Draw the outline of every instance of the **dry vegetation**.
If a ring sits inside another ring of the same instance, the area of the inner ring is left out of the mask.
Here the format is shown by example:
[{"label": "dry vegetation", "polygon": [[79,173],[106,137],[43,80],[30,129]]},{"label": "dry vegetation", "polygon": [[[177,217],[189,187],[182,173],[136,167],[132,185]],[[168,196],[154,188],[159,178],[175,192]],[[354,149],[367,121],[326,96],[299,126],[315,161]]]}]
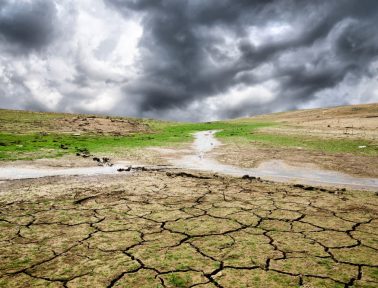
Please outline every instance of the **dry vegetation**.
[{"label": "dry vegetation", "polygon": [[246,287],[377,287],[378,283],[378,197],[370,192],[354,192],[277,184],[258,180],[222,177],[205,174],[191,174],[174,171],[146,171],[129,176],[121,175],[93,178],[47,178],[36,180],[10,181],[1,183],[0,206],[0,287]]},{"label": "dry vegetation", "polygon": [[4,133],[25,133],[29,134],[38,132],[45,133],[87,134],[108,135],[120,136],[129,135],[134,133],[147,132],[151,131],[147,121],[141,119],[121,117],[115,117],[96,115],[52,113],[10,110],[0,109],[0,131]]}]

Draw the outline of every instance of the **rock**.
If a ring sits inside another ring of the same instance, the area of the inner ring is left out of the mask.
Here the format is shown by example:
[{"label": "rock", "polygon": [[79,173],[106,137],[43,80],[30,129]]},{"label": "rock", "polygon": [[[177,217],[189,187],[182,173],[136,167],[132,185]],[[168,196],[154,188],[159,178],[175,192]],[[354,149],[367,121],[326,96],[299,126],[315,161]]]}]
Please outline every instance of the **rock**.
[{"label": "rock", "polygon": [[300,184],[294,184],[293,187],[295,188],[299,188],[303,189],[306,187],[304,185]]},{"label": "rock", "polygon": [[63,144],[61,144],[60,147],[62,149],[67,150],[68,148],[69,147]]},{"label": "rock", "polygon": [[242,179],[255,180],[259,178],[256,177],[247,175],[243,175],[245,176],[242,176]]},{"label": "rock", "polygon": [[116,170],[119,172],[127,172],[131,171],[132,167],[133,166],[130,166],[126,168],[120,168]]},{"label": "rock", "polygon": [[[206,179],[210,179],[212,178],[207,176],[197,175],[193,174],[184,172],[179,172],[175,173],[167,172],[166,175],[170,177],[185,177],[189,178]],[[148,171],[148,169],[144,167],[141,167],[141,170],[144,171]]]}]

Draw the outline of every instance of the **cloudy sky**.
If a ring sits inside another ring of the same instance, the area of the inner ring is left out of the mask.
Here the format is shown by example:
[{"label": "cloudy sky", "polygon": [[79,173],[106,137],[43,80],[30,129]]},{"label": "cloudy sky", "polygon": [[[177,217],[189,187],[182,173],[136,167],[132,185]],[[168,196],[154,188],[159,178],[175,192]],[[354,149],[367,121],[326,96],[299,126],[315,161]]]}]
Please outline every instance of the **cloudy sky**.
[{"label": "cloudy sky", "polygon": [[205,121],[296,109],[351,104],[378,102],[378,0],[341,0],[329,1],[281,0],[277,1],[261,0],[0,0],[0,108],[45,111],[84,112],[192,121]]}]

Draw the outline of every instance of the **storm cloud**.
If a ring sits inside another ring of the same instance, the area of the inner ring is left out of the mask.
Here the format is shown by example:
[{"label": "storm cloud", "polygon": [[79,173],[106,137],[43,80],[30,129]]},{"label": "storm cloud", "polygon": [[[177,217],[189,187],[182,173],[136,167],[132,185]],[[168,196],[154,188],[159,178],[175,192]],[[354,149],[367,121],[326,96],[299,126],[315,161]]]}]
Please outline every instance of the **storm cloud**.
[{"label": "storm cloud", "polygon": [[0,107],[71,112],[89,112],[180,120],[203,121],[246,116],[292,109],[363,103],[378,102],[378,35],[375,30],[378,25],[378,1],[372,0],[309,1],[297,0],[264,1],[254,0],[140,0],[53,1],[0,0]]}]

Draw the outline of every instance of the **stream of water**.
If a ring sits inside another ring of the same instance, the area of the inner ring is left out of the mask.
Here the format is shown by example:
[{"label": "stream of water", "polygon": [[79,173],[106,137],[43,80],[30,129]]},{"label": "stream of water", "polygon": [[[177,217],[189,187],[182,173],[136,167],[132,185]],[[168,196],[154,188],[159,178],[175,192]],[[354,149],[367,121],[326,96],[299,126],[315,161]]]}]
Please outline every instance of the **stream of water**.
[{"label": "stream of water", "polygon": [[273,160],[264,162],[255,168],[242,168],[235,166],[223,164],[218,161],[211,156],[210,152],[221,144],[214,136],[217,131],[203,131],[194,134],[195,140],[192,146],[194,153],[177,158],[170,158],[169,161],[177,167],[205,171],[209,171],[236,176],[248,175],[258,177],[269,180],[283,182],[292,182],[313,185],[329,185],[368,190],[378,191],[378,179],[368,178],[360,178],[333,171],[292,166],[280,160]]},{"label": "stream of water", "polygon": [[[280,160],[273,160],[264,162],[255,168],[243,168],[235,166],[223,164],[216,160],[211,154],[214,149],[222,144],[214,136],[218,131],[202,131],[194,134],[195,139],[192,145],[192,149],[188,151],[183,151],[180,156],[169,156],[169,152],[165,157],[174,167],[188,169],[225,174],[235,176],[239,176],[248,175],[274,181],[285,182],[290,182],[313,185],[328,185],[367,190],[378,191],[378,179],[368,178],[360,178],[333,171],[292,166]],[[11,166],[6,166],[0,167],[0,180],[11,180],[18,179],[37,178],[51,176],[95,175],[99,175],[116,174],[118,168],[125,168],[125,165],[118,163],[112,166],[102,166],[71,168],[42,168],[30,166],[25,167]]]}]

